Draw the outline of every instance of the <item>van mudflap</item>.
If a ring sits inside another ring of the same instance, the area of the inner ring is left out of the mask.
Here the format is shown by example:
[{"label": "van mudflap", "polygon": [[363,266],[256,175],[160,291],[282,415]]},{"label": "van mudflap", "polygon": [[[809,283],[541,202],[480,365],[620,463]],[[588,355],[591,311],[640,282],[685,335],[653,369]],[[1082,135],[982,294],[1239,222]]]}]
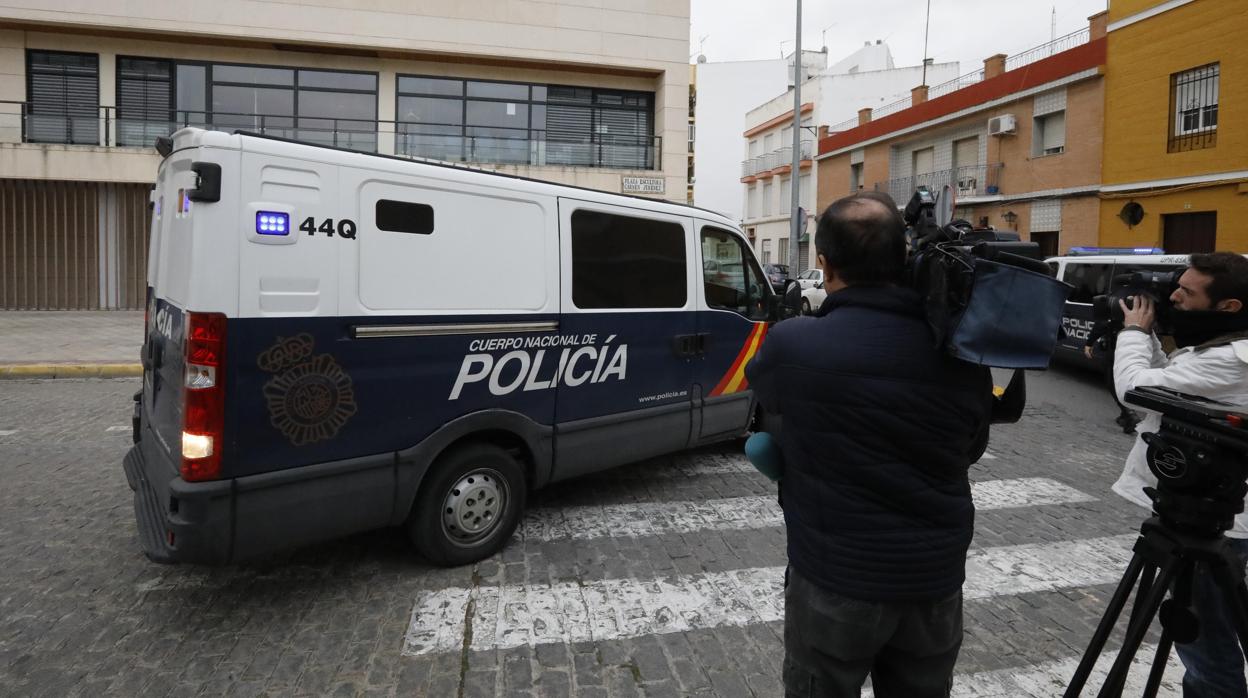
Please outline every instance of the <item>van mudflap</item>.
[{"label": "van mudflap", "polygon": [[146,556],[155,562],[170,563],[175,562],[172,552],[165,542],[163,520],[157,494],[145,474],[142,451],[137,444],[129,450],[123,461],[123,465],[128,483],[134,490],[134,504],[138,533],[141,546]]}]

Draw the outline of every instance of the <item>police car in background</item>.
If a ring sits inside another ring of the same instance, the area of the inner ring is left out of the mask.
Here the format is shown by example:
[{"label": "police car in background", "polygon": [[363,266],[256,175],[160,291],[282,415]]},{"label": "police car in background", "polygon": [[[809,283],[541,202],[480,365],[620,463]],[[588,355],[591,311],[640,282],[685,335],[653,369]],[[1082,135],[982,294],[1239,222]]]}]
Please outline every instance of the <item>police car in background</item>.
[{"label": "police car in background", "polygon": [[1104,369],[1109,358],[1098,348],[1094,348],[1092,360],[1087,358],[1083,350],[1089,335],[1095,324],[1092,298],[1109,293],[1116,286],[1115,278],[1138,271],[1151,271],[1164,272],[1186,269],[1189,255],[1168,255],[1158,248],[1115,248],[1073,247],[1067,256],[1053,257],[1046,260],[1056,277],[1074,287],[1065,305],[1063,324],[1066,336],[1059,340],[1055,358],[1092,368]]},{"label": "police car in background", "polygon": [[692,207],[547,183],[460,167],[341,150],[264,137],[187,128],[161,143],[150,240],[143,388],[135,404],[135,445],[124,459],[143,549],[154,561],[222,563],[380,527],[403,525],[420,551],[434,563],[457,566],[489,556],[509,539],[520,518],[528,491],[551,482],[744,434],[756,408],[743,371],[782,307],[736,224],[720,215]]}]

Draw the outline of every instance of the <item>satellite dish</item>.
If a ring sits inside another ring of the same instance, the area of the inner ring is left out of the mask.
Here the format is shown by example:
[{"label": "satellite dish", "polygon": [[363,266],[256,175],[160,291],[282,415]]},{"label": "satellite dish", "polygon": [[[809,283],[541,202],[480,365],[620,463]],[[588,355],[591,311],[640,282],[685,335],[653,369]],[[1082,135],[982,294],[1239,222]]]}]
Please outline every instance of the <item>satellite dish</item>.
[{"label": "satellite dish", "polygon": [[953,190],[947,183],[941,189],[936,198],[936,206],[935,213],[937,225],[942,227],[950,223],[953,217],[955,195]]},{"label": "satellite dish", "polygon": [[1142,221],[1145,213],[1142,205],[1136,202],[1129,202],[1123,206],[1118,216],[1122,220],[1130,227],[1137,225]]}]

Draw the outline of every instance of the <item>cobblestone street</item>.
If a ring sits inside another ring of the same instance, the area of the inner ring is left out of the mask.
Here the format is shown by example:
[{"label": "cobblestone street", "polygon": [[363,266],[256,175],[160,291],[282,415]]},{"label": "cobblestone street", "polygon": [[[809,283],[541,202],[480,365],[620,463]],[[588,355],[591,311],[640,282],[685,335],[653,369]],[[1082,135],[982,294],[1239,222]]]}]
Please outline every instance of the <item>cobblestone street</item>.
[{"label": "cobblestone street", "polygon": [[[384,530],[229,568],[156,565],[140,553],[130,493],[119,464],[130,443],[129,408],[138,379],[6,381],[0,387],[0,695],[116,695],[689,696],[780,696],[785,535],[772,484],[749,467],[733,444],[650,461],[557,485],[534,495],[525,521],[509,546],[491,560],[458,569],[432,569],[413,553],[401,531]],[[1106,392],[1086,375],[1055,371],[1032,376],[1032,401],[1021,424],[995,428],[989,454],[971,471],[979,515],[968,568],[965,636],[954,695],[977,696],[1058,695],[1069,677],[1125,565],[1142,512],[1109,492],[1132,440],[1111,422],[1116,413]],[[1180,671],[1173,662],[1161,695],[1176,695]],[[1139,694],[1145,670],[1139,666],[1125,695]]]}]

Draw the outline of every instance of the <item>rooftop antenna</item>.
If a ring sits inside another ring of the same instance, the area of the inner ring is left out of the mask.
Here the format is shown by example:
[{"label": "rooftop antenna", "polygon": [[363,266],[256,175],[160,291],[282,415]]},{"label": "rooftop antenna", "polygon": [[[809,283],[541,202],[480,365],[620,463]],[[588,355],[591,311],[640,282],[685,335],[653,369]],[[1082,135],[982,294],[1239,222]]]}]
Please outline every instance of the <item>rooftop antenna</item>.
[{"label": "rooftop antenna", "polygon": [[1051,13],[1051,41],[1055,41],[1057,37],[1056,36],[1057,23],[1056,14],[1056,9],[1053,5]]},{"label": "rooftop antenna", "polygon": [[[710,35],[704,35],[699,38],[699,48],[698,57],[704,59],[698,62],[705,62],[704,49],[705,42]],[[695,56],[691,54],[690,58],[692,59]]]},{"label": "rooftop antenna", "polygon": [[831,28],[837,24],[834,22],[821,30],[821,37],[822,45],[821,52],[826,54],[829,52],[826,40],[826,32]]},{"label": "rooftop antenna", "polygon": [[923,58],[923,62],[922,79],[921,84],[926,86],[926,74],[928,59],[928,37],[930,26],[930,10],[931,0],[927,0],[927,4],[925,26],[925,32]]}]

